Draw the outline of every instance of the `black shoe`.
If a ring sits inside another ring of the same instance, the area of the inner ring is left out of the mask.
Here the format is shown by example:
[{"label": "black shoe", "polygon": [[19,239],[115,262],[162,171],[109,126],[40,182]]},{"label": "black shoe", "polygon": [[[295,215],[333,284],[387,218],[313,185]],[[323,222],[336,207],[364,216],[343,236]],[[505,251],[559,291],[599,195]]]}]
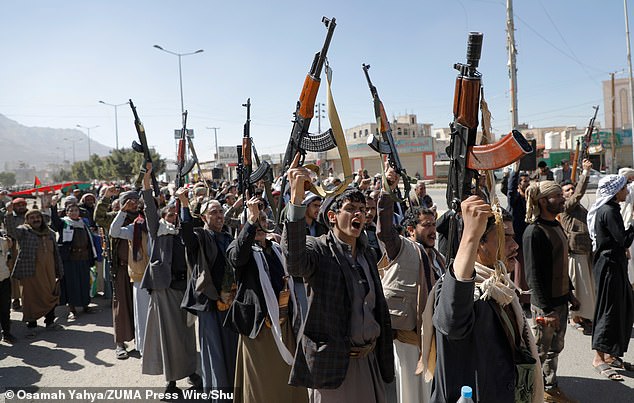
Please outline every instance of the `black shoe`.
[{"label": "black shoe", "polygon": [[168,401],[172,400],[176,400],[181,394],[182,390],[176,386],[176,382],[174,381],[170,381],[166,386],[164,393],[168,396],[164,399]]},{"label": "black shoe", "polygon": [[203,383],[201,377],[196,373],[192,373],[188,378],[188,383],[194,387],[196,389],[200,389],[201,391],[203,387]]},{"label": "black shoe", "polygon": [[14,336],[9,333],[4,333],[1,340],[9,344],[14,344],[18,341],[17,340]]}]

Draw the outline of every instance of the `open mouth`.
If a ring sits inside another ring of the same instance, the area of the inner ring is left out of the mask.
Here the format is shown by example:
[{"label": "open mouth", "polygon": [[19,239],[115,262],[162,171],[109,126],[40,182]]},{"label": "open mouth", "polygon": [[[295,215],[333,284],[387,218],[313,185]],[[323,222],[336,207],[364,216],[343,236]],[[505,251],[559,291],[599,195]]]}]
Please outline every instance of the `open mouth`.
[{"label": "open mouth", "polygon": [[352,227],[355,229],[361,229],[362,225],[360,222],[352,222]]}]

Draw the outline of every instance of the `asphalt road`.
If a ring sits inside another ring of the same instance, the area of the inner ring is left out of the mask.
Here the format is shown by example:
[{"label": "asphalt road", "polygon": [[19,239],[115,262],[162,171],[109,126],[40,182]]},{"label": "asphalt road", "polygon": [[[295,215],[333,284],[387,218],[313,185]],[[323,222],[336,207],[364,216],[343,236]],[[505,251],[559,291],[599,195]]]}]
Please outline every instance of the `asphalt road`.
[{"label": "asphalt road", "polygon": [[[0,393],[6,387],[23,387],[33,391],[51,391],[61,387],[89,388],[124,387],[147,388],[154,392],[161,392],[165,385],[163,376],[141,375],[141,356],[133,353],[128,360],[116,360],[114,353],[110,300],[99,297],[92,300],[98,312],[91,314],[79,314],[77,321],[69,324],[66,320],[66,308],[57,307],[58,323],[66,328],[62,330],[50,331],[43,328],[43,318],[39,322],[35,337],[27,338],[27,330],[19,312],[12,312],[13,328],[12,333],[19,339],[15,346],[0,342]],[[622,372],[624,382],[609,381],[596,373],[591,365],[593,355],[590,338],[568,326],[566,337],[566,345],[559,359],[558,375],[561,388],[570,396],[584,403],[607,402],[613,403],[634,402],[634,373]],[[441,210],[444,206],[444,189],[429,186],[429,193]],[[625,356],[626,361],[634,362],[634,346],[630,346],[630,350]],[[40,402],[41,398],[24,400],[6,399],[7,402],[25,401]],[[182,379],[177,385],[185,390],[189,385]],[[0,403],[5,401],[5,394],[0,394]],[[142,399],[137,401],[159,401],[159,399]],[[588,196],[587,203],[593,199]],[[67,398],[61,401],[71,401]]]}]

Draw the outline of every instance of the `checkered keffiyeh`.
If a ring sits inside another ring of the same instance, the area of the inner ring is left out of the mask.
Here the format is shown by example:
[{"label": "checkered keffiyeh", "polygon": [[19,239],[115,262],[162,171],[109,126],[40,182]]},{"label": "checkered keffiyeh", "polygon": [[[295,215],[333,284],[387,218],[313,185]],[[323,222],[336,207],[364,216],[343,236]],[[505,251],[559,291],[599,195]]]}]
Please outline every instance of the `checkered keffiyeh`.
[{"label": "checkered keffiyeh", "polygon": [[596,250],[596,233],[595,228],[596,216],[598,209],[610,201],[627,183],[627,177],[620,175],[608,175],[600,180],[596,194],[596,200],[589,210],[587,217],[587,223],[590,237],[591,237],[593,245],[593,250]]}]

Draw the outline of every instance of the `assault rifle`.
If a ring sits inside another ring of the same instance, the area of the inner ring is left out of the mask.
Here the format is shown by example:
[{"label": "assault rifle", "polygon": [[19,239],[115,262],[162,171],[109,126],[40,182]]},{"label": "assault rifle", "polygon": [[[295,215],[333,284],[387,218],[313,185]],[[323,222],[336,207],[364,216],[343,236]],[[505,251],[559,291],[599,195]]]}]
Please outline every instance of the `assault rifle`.
[{"label": "assault rifle", "polygon": [[[251,108],[250,98],[248,98],[247,103],[241,105],[247,109],[247,117],[244,125],[241,152],[238,148],[238,154],[242,154],[241,159],[239,156],[238,167],[240,173],[238,185],[238,193],[243,196],[244,203],[245,207],[247,199],[245,192],[248,192],[249,197],[254,197],[254,183],[251,182],[252,166],[251,149],[252,149],[250,133],[250,106]],[[246,207],[245,209],[245,216],[246,214]]]},{"label": "assault rifle", "polygon": [[[132,110],[134,117],[134,122],[138,137],[139,142],[133,141],[131,146],[134,151],[144,155],[144,161],[141,166],[140,172],[135,183],[135,188],[137,189],[141,188],[141,183],[146,170],[146,163],[148,162],[152,163],[151,153],[148,146],[144,127],[137,113],[136,107],[131,99],[129,99],[129,104]],[[154,170],[151,171],[151,180],[155,197],[159,197],[160,191]]]},{"label": "assault rifle", "polygon": [[450,144],[447,149],[447,153],[451,160],[450,165],[446,199],[452,215],[449,224],[447,264],[451,264],[457,252],[457,241],[461,236],[458,231],[457,219],[456,215],[460,210],[460,202],[473,193],[477,193],[477,179],[479,175],[479,170],[493,170],[509,165],[532,151],[532,147],[518,130],[513,130],[497,142],[492,144],[475,146],[480,105],[481,85],[481,73],[477,71],[481,53],[483,34],[478,32],[470,32],[468,38],[466,64],[457,63],[453,66],[459,72],[455,85],[453,111],[454,119],[450,126],[451,131]]},{"label": "assault rifle", "polygon": [[594,126],[596,117],[599,109],[599,105],[595,105],[597,106],[593,106],[594,111],[594,115],[590,120],[587,128],[586,129],[586,133],[584,134],[584,138],[580,155],[579,156],[579,162],[583,161],[583,159],[587,159],[589,153],[588,149],[592,139],[592,135],[594,131]]},{"label": "assault rifle", "polygon": [[[312,135],[308,132],[311,120],[314,115],[314,110],[315,102],[321,81],[320,76],[324,65],[326,61],[326,55],[336,26],[335,18],[329,19],[323,16],[322,21],[325,25],[327,29],[327,34],[322,49],[315,54],[310,70],[305,79],[301,93],[294,114],[294,119],[290,139],[284,157],[282,165],[282,172],[285,173],[290,167],[295,155],[299,152],[301,156],[299,165],[303,165],[305,157],[306,151],[317,152],[324,152],[334,148],[337,146],[334,140],[332,130]],[[283,195],[288,180],[285,175],[282,180],[281,191]],[[284,197],[280,197],[277,211],[281,211]]]},{"label": "assault rifle", "polygon": [[[255,196],[255,186],[260,180],[264,180],[266,195],[268,201],[271,206],[275,219],[277,220],[276,209],[273,202],[271,189],[271,185],[273,181],[273,173],[269,163],[265,161],[261,162],[258,155],[250,133],[250,107],[251,105],[249,97],[246,104],[241,105],[247,108],[247,117],[243,131],[243,140],[242,145],[237,145],[238,161],[238,193],[243,196],[245,204],[246,202],[245,191],[248,191],[249,197]],[[253,169],[253,157],[257,166],[255,172]]]},{"label": "assault rifle", "polygon": [[186,159],[186,144],[187,130],[186,126],[187,122],[187,117],[188,111],[183,111],[182,118],[183,124],[178,142],[177,155],[176,166],[177,164],[177,171],[175,181],[175,186],[177,190],[184,186],[185,182],[185,178],[192,169],[195,163],[195,160],[191,159],[188,162]]},{"label": "assault rifle", "polygon": [[379,97],[377,89],[372,83],[368,71],[371,65],[363,64],[363,68],[370,90],[373,99],[375,116],[381,137],[383,141],[379,140],[374,134],[368,137],[367,144],[376,152],[387,155],[388,163],[396,172],[402,178],[404,186],[405,200],[409,200],[409,195],[411,188],[411,179],[402,165],[400,159],[392,134],[391,128],[382,102]]}]

